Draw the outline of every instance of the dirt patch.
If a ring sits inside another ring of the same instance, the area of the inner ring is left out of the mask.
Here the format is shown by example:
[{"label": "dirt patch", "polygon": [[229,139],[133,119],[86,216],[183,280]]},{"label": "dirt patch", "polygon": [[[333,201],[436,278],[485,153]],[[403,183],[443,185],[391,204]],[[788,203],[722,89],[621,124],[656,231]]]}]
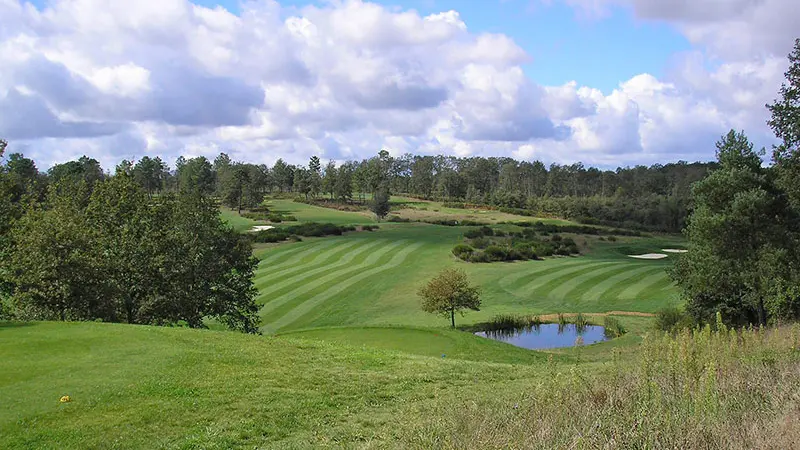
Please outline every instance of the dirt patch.
[{"label": "dirt patch", "polygon": [[681,249],[662,249],[663,252],[668,253],[687,253],[688,251],[689,250]]},{"label": "dirt patch", "polygon": [[657,260],[667,258],[668,256],[667,254],[659,253],[647,253],[649,254],[633,255],[627,255],[630,257],[640,259],[653,260]]}]

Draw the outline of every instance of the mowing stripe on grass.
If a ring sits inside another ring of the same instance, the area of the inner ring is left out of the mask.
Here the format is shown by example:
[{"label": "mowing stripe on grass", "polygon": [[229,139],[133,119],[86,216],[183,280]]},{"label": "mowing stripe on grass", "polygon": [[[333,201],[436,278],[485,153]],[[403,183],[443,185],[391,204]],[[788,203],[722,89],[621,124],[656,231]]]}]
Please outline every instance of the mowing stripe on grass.
[{"label": "mowing stripe on grass", "polygon": [[608,272],[593,277],[582,282],[573,290],[569,294],[572,298],[572,300],[577,300],[591,291],[598,285],[609,279],[628,272],[630,271],[633,265],[629,263],[622,263],[621,265],[616,267]]},{"label": "mowing stripe on grass", "polygon": [[342,258],[338,259],[336,263],[325,265],[311,270],[307,270],[299,274],[286,278],[281,281],[260,290],[257,300],[265,297],[269,294],[318,274],[324,272],[343,266],[347,265],[360,254],[379,244],[384,244],[387,240],[382,239],[370,241],[361,241],[368,244],[351,250]]},{"label": "mowing stripe on grass", "polygon": [[612,266],[598,268],[571,278],[557,286],[549,292],[548,297],[563,300],[571,293],[577,289],[581,284],[588,280],[595,280],[600,277],[604,276],[608,273],[618,270],[625,263],[612,263]]},{"label": "mowing stripe on grass", "polygon": [[542,262],[531,262],[531,264],[543,264],[532,270],[521,271],[507,276],[500,279],[499,283],[502,288],[512,293],[518,286],[526,284],[530,278],[534,278],[538,275],[543,275],[561,270],[567,267],[573,267],[577,265],[583,266],[586,262],[585,260],[577,261],[561,261],[550,260]]},{"label": "mowing stripe on grass", "polygon": [[268,265],[271,267],[276,260],[281,260],[295,254],[300,251],[308,249],[309,247],[318,245],[321,242],[301,242],[297,243],[286,243],[267,249],[262,252],[263,257],[259,260],[259,267],[263,265]]},{"label": "mowing stripe on grass", "polygon": [[278,277],[285,277],[308,268],[317,266],[334,257],[338,260],[341,256],[340,253],[359,243],[365,241],[355,240],[348,240],[324,251],[319,252],[314,258],[306,262],[292,266],[280,265],[285,268],[270,273],[255,277],[255,283],[257,288],[267,283],[271,280]]},{"label": "mowing stripe on grass", "polygon": [[336,279],[352,272],[361,270],[373,265],[386,253],[407,241],[401,240],[385,246],[370,255],[363,263],[336,271],[323,277],[319,278],[312,282],[299,286],[280,296],[265,303],[262,307],[259,315],[263,317],[268,313],[282,305],[288,301],[312,290],[326,283],[336,280]]},{"label": "mowing stripe on grass", "polygon": [[667,278],[666,271],[650,275],[633,284],[621,292],[617,297],[619,299],[628,299],[636,297],[639,293],[653,285]]},{"label": "mowing stripe on grass", "polygon": [[391,260],[383,264],[360,273],[357,275],[335,285],[330,287],[325,291],[307,300],[294,308],[279,319],[263,327],[267,332],[273,332],[291,324],[330,298],[346,289],[354,284],[371,276],[398,266],[403,263],[408,256],[424,244],[419,242],[407,246],[393,256]]},{"label": "mowing stripe on grass", "polygon": [[[265,265],[254,272],[256,276],[260,276],[260,274],[265,274],[287,265],[293,265],[303,260],[308,255],[326,248],[339,242],[338,240],[334,240],[330,239],[320,243],[314,243],[304,247],[302,251],[296,252],[292,252],[291,257],[281,261],[281,263]],[[268,260],[264,259],[262,263]]]},{"label": "mowing stripe on grass", "polygon": [[581,301],[598,301],[606,295],[615,298],[614,293],[626,289],[630,283],[622,283],[634,278],[654,273],[663,268],[647,265],[632,264],[630,270],[612,277],[598,284],[595,288],[590,290],[582,296]]},{"label": "mowing stripe on grass", "polygon": [[545,275],[538,276],[521,288],[516,291],[518,292],[531,293],[537,289],[555,280],[565,280],[570,278],[575,272],[588,271],[594,268],[607,265],[613,263],[606,262],[604,263],[592,263],[582,264],[575,266],[570,266],[550,273]]}]

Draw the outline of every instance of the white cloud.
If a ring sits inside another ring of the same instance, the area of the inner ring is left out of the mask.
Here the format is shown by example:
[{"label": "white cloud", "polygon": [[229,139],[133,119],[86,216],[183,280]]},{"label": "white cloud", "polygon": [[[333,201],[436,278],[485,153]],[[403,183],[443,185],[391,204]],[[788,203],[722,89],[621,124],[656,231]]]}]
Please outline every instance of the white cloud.
[{"label": "white cloud", "polygon": [[47,166],[87,152],[111,168],[119,160],[152,152],[172,162],[180,154],[213,156],[221,150],[241,160],[271,163],[280,157],[299,164],[313,154],[337,160],[370,156],[383,147],[395,154],[407,152],[467,155],[504,155],[553,161],[611,165],[713,157],[713,141],[729,127],[750,128],[754,120],[763,124],[763,104],[772,98],[780,81],[785,57],[777,53],[785,33],[772,30],[757,37],[730,36],[728,26],[742,34],[775,15],[754,3],[753,17],[685,4],[665,11],[652,0],[593,0],[589,5],[595,13],[611,2],[630,4],[642,17],[673,21],[695,42],[727,57],[730,47],[719,43],[732,38],[747,56],[732,57],[710,71],[702,53],[685,54],[667,81],[644,74],[631,78],[609,94],[571,81],[560,86],[539,86],[525,75],[520,65],[535,61],[507,35],[471,32],[455,10],[424,16],[412,11],[396,11],[359,0],[343,0],[324,7],[284,8],[274,0],[244,2],[241,14],[198,6],[184,0],[113,2],[98,0],[55,0],[42,12],[18,0],[0,0],[0,58],[5,66],[0,75],[0,107],[13,113],[0,116],[0,134]]}]

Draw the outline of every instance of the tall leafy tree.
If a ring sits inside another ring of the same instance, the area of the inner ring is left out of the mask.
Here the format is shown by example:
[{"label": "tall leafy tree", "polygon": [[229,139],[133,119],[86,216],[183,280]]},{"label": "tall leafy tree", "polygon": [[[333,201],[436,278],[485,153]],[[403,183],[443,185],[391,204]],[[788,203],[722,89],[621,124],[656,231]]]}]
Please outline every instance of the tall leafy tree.
[{"label": "tall leafy tree", "polygon": [[133,165],[131,173],[134,181],[142,187],[149,196],[162,191],[168,172],[168,166],[158,157],[152,158],[146,155]]},{"label": "tall leafy tree", "polygon": [[785,81],[782,85],[779,92],[779,98],[767,106],[771,114],[768,124],[782,143],[774,148],[773,157],[781,186],[787,191],[795,209],[800,211],[800,183],[796,180],[800,180],[800,38],[795,40],[794,48],[788,56],[789,67],[785,73]]},{"label": "tall leafy tree", "polygon": [[321,189],[323,193],[328,193],[333,199],[335,194],[335,188],[337,181],[337,169],[334,161],[329,161],[325,168]]},{"label": "tall leafy tree", "polygon": [[789,242],[786,231],[791,214],[785,198],[773,183],[768,171],[762,168],[762,161],[745,135],[732,130],[717,143],[717,156],[720,168],[695,185],[692,192],[694,207],[686,232],[689,242],[689,252],[677,262],[672,274],[682,289],[687,302],[687,309],[697,321],[710,321],[718,311],[727,323],[739,325],[755,322],[765,324],[768,318],[767,307],[771,282],[765,274],[770,272],[773,264],[786,262],[785,248]]},{"label": "tall leafy tree", "polygon": [[379,188],[379,190],[375,193],[371,202],[370,203],[370,209],[376,216],[379,221],[383,219],[390,211],[390,196],[386,188]]},{"label": "tall leafy tree", "polygon": [[201,156],[201,157],[192,158],[187,160],[181,160],[177,165],[178,190],[182,193],[193,194],[203,196],[210,196],[214,191],[214,174],[212,165],[206,158]]},{"label": "tall leafy tree", "polygon": [[320,194],[322,187],[322,180],[321,165],[319,157],[314,154],[310,159],[308,167],[308,177],[309,191],[312,197],[316,198]]}]

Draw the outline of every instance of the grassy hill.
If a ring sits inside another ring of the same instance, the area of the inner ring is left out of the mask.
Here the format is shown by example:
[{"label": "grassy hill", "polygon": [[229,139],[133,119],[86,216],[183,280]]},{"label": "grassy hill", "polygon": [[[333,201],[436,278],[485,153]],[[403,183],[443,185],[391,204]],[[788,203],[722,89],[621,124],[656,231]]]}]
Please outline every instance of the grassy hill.
[{"label": "grassy hill", "polygon": [[[221,332],[97,323],[4,323],[0,325],[0,353],[4,365],[0,375],[0,440],[4,449],[171,448],[595,448],[610,443],[631,448],[791,448],[800,438],[796,389],[800,382],[799,329],[781,329],[766,333],[746,332],[738,339],[707,333],[674,341],[647,340],[643,352],[609,357],[602,362],[587,362],[580,349],[569,356],[530,358],[527,362],[514,356],[514,347],[499,344],[491,352],[506,355],[510,364],[425,356],[304,339],[267,337]],[[59,398],[69,394],[71,402],[61,403]]]}]

